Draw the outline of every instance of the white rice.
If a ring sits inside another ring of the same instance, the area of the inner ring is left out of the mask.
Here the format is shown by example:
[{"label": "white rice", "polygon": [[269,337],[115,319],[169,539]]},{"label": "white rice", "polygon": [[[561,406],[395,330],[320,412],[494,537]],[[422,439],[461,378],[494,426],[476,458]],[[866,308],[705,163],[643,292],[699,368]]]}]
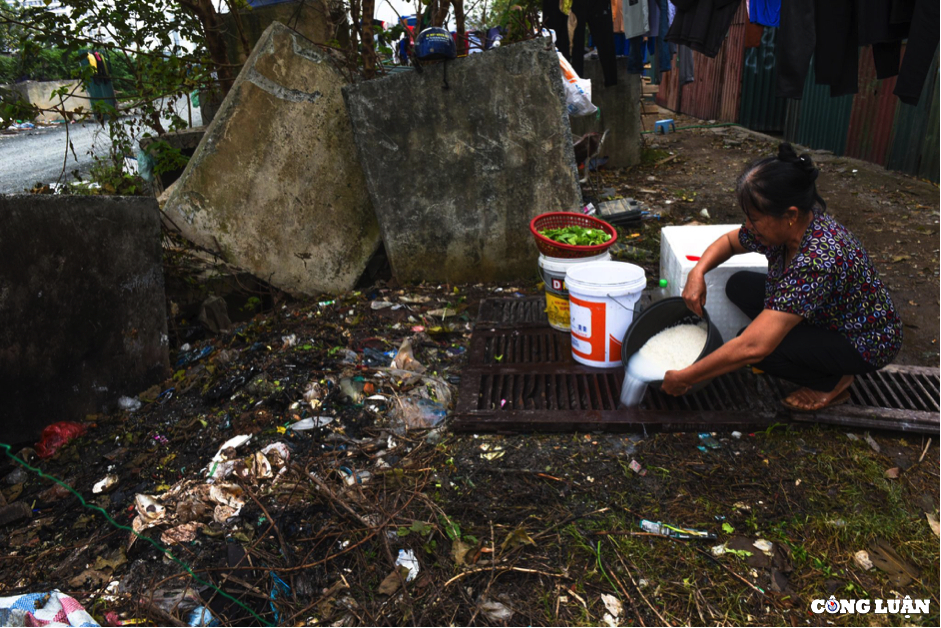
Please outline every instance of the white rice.
[{"label": "white rice", "polygon": [[707,336],[706,323],[697,324],[687,324],[679,325],[666,329],[649,339],[638,352],[642,361],[661,372],[669,370],[681,370],[693,364],[705,347]]},{"label": "white rice", "polygon": [[707,338],[707,324],[703,322],[699,324],[684,324],[669,328],[651,337],[629,361],[626,370],[621,395],[621,403],[628,407],[636,405],[642,400],[648,382],[662,380],[667,370],[680,370],[689,366],[695,362],[705,346]]}]

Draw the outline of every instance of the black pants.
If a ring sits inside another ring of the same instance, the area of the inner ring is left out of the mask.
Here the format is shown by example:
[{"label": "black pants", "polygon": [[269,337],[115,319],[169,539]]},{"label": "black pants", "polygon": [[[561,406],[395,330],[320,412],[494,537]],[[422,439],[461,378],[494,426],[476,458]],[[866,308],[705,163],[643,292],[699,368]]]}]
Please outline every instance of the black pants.
[{"label": "black pants", "polygon": [[[811,389],[821,391],[832,391],[843,376],[875,372],[877,368],[865,361],[852,343],[838,332],[822,329],[802,322],[791,330],[772,353],[753,366],[767,373]],[[764,299],[766,274],[743,271],[731,276],[726,287],[727,297],[751,319],[756,318],[764,308]]]},{"label": "black pants", "polygon": [[858,34],[856,4],[851,0],[791,0],[781,4],[781,22],[776,49],[777,81],[777,98],[801,99],[811,57],[813,55],[816,84],[831,85],[831,97],[856,93],[858,89]]},{"label": "black pants", "polygon": [[939,44],[939,5],[936,0],[917,0],[914,5],[914,11],[906,50],[894,92],[902,102],[911,105],[917,105],[936,50]]},{"label": "black pants", "polygon": [[606,87],[617,85],[616,54],[613,33],[613,23],[610,0],[574,0],[571,9],[577,19],[577,23],[571,44],[571,55],[569,52],[568,17],[560,11],[558,0],[543,0],[543,22],[546,27],[555,30],[558,50],[569,60],[573,68],[580,76],[584,77],[584,58],[585,26],[587,22],[594,43],[597,49],[604,77],[604,83]]}]

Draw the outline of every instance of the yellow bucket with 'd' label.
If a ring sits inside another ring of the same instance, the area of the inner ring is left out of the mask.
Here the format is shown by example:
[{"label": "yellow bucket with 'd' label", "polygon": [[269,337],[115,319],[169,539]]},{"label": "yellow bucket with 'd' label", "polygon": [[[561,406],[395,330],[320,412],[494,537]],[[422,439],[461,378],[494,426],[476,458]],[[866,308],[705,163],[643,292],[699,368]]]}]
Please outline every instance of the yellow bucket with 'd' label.
[{"label": "yellow bucket with 'd' label", "polygon": [[556,258],[540,255],[538,264],[541,276],[545,285],[547,319],[551,327],[559,331],[570,332],[569,294],[565,282],[566,271],[573,266],[589,262],[607,261],[611,259],[610,254],[606,252],[596,256],[583,258]]}]

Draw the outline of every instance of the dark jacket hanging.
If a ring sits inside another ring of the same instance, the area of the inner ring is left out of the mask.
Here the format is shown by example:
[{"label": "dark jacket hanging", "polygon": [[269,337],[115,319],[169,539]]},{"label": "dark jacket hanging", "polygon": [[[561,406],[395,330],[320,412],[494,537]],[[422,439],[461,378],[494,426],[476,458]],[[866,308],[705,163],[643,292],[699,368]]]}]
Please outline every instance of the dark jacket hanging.
[{"label": "dark jacket hanging", "polygon": [[939,19],[941,13],[938,0],[916,0],[914,7],[906,50],[894,92],[904,104],[917,105],[931,64],[939,44]]},{"label": "dark jacket hanging", "polygon": [[681,44],[712,58],[716,57],[727,34],[733,18],[742,0],[670,0],[677,8],[675,17],[666,37],[667,42]]},{"label": "dark jacket hanging", "polygon": [[789,0],[782,3],[780,18],[781,25],[777,34],[776,58],[777,82],[776,97],[781,98],[802,99],[804,84],[809,66],[816,44],[815,0]]}]

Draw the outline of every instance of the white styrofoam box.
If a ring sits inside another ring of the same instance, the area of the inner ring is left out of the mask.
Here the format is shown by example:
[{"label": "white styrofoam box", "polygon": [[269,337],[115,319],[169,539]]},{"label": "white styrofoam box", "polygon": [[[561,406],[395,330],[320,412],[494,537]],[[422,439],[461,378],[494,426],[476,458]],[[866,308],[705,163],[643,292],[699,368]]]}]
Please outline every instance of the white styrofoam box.
[{"label": "white styrofoam box", "polygon": [[[712,243],[728,232],[739,229],[741,225],[721,225],[672,226],[662,228],[661,237],[660,277],[668,280],[667,290],[670,296],[681,296],[689,273],[698,262],[688,257],[699,258]],[[767,273],[767,258],[759,253],[746,253],[732,258],[706,274],[707,298],[705,306],[712,321],[720,332],[724,341],[734,338],[740,330],[751,322],[740,309],[729,301],[726,295],[726,284],[730,276],[742,270]]]}]

